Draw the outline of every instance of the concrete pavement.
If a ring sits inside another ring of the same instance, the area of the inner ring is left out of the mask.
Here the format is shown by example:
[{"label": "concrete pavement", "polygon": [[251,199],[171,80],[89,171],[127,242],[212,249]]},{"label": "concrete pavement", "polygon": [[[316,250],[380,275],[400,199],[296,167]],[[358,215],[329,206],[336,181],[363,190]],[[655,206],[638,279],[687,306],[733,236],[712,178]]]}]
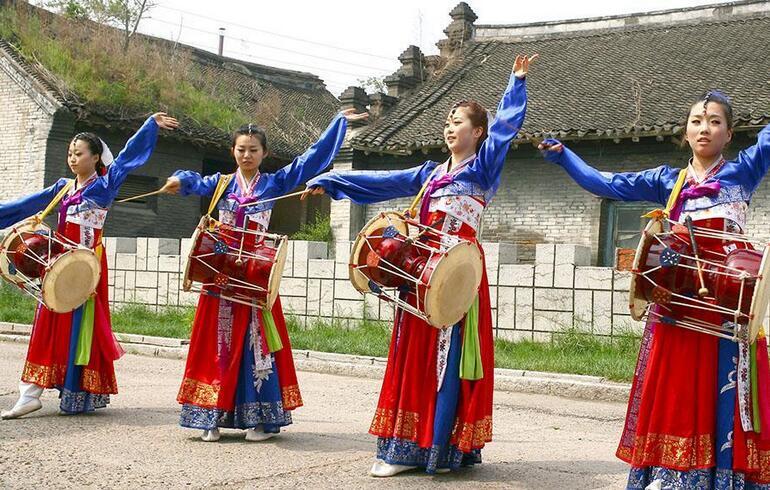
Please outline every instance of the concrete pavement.
[{"label": "concrete pavement", "polygon": [[[545,395],[495,392],[494,441],[483,450],[483,465],[451,474],[431,476],[412,471],[387,480],[375,480],[366,475],[374,454],[375,438],[367,434],[379,389],[378,380],[301,371],[299,375],[305,406],[294,412],[294,423],[276,438],[261,443],[245,442],[242,431],[225,431],[219,443],[200,442],[197,432],[177,426],[179,409],[175,399],[184,365],[182,360],[127,355],[117,363],[120,394],[114,397],[111,406],[92,415],[59,416],[55,390],[43,395],[44,409],[23,419],[0,422],[0,487],[5,488],[116,488],[197,488],[206,486],[244,488],[396,488],[421,487],[544,489],[623,489],[628,467],[613,457],[622,426],[625,407],[624,403],[577,400]],[[16,388],[27,346],[19,343],[0,343],[0,407],[10,407],[16,399]]]}]

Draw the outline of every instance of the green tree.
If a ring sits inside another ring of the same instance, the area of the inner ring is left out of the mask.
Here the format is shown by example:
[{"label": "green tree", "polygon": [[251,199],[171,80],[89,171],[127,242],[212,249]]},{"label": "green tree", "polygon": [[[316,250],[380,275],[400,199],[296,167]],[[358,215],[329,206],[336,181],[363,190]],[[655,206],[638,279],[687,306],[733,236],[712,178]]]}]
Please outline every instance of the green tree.
[{"label": "green tree", "polygon": [[102,24],[110,25],[121,29],[123,36],[123,50],[127,51],[131,39],[135,34],[141,21],[147,13],[155,4],[153,0],[51,0],[45,5],[56,10],[68,17],[78,19],[87,19]]}]

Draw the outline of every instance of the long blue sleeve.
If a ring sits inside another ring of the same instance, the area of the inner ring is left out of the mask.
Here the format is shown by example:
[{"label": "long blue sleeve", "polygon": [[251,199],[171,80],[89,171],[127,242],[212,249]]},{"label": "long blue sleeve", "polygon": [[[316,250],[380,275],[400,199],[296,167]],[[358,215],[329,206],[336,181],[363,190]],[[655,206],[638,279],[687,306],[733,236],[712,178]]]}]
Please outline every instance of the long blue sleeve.
[{"label": "long blue sleeve", "polygon": [[120,187],[129,173],[144,164],[150,157],[155,147],[159,128],[154,119],[151,117],[146,120],[142,126],[128,141],[125,146],[109,166],[105,177],[98,180],[95,185],[103,188],[107,202],[99,203],[106,206],[116,197]]},{"label": "long blue sleeve", "polygon": [[344,141],[347,128],[347,119],[339,112],[317,141],[301,155],[297,157],[288,165],[271,174],[264,174],[258,183],[257,192],[265,198],[283,195],[317,175],[329,167],[337,155]]},{"label": "long blue sleeve", "polygon": [[15,201],[0,203],[0,229],[6,228],[45,209],[47,205],[51,202],[58,192],[63,188],[67,181],[67,179],[62,178],[52,185],[40,191],[26,196]]},{"label": "long blue sleeve", "polygon": [[393,171],[365,171],[329,172],[310,180],[307,184],[307,188],[322,187],[329,196],[336,200],[347,198],[357,204],[367,204],[384,201],[391,199],[416,195],[438,164],[429,160],[422,165],[408,169]]},{"label": "long blue sleeve", "polygon": [[489,127],[488,136],[482,144],[474,161],[468,166],[478,184],[485,189],[492,189],[497,187],[511,142],[521,128],[525,117],[527,101],[525,78],[518,78],[512,74],[508,85],[498,106],[496,114]]},{"label": "long blue sleeve", "polygon": [[[651,201],[665,205],[679,172],[667,165],[662,165],[653,169],[636,172],[612,173],[599,171],[589,165],[576,154],[565,146],[561,153],[554,151],[543,152],[546,159],[563,167],[576,183],[588,191],[598,196],[623,201]],[[553,144],[557,140],[546,140]]]},{"label": "long blue sleeve", "polygon": [[221,174],[217,173],[213,175],[206,176],[202,176],[197,172],[185,170],[177,170],[172,176],[179,179],[181,184],[180,189],[180,195],[185,196],[191,195],[206,196],[212,196],[215,190]]},{"label": "long blue sleeve", "polygon": [[768,171],[770,164],[770,125],[766,125],[759,133],[757,137],[757,143],[754,145],[741,151],[736,159],[739,163],[747,168],[747,176],[750,181],[750,187],[752,192],[755,190]]}]

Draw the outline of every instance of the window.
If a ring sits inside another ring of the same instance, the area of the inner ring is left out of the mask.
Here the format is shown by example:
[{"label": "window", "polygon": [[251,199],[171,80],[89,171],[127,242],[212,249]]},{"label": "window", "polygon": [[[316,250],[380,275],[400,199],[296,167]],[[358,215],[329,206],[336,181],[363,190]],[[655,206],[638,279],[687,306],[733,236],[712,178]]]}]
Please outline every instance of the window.
[{"label": "window", "polygon": [[[157,177],[134,175],[128,175],[126,179],[119,189],[116,201],[136,196],[154,191],[160,187],[159,180]],[[120,205],[137,209],[146,209],[157,212],[157,195],[153,195],[136,199],[125,203],[120,203]]]},{"label": "window", "polygon": [[641,232],[649,219],[641,216],[652,210],[661,206],[650,202],[626,202],[610,200],[604,200],[602,204],[601,215],[599,257],[601,265],[610,267],[615,266],[616,249],[630,249],[635,250],[641,237]]}]

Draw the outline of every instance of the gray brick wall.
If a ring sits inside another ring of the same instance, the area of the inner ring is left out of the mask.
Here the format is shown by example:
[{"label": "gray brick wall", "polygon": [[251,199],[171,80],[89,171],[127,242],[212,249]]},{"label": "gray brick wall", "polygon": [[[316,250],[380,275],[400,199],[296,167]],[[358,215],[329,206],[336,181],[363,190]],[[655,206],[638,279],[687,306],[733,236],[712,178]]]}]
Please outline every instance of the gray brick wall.
[{"label": "gray brick wall", "polygon": [[4,64],[0,69],[0,172],[3,177],[0,181],[0,202],[20,197],[33,189],[42,188],[44,180],[44,168],[46,152],[46,140],[53,121],[50,110],[36,101],[28,87],[23,87],[8,73],[13,67]]},{"label": "gray brick wall", "polygon": [[[563,169],[544,160],[533,147],[525,145],[511,151],[502,174],[500,187],[497,194],[485,213],[482,236],[483,241],[515,243],[519,245],[519,259],[524,262],[534,261],[535,243],[563,243],[589,246],[591,251],[591,263],[596,264],[599,251],[602,199],[593,196],[576,185]],[[571,143],[570,147],[599,170],[616,172],[646,169],[665,163],[680,167],[685,165],[690,156],[689,151],[681,149],[669,141],[657,142],[653,139],[636,143],[626,140],[616,144],[611,141]],[[758,189],[751,204],[749,216],[749,233],[767,239],[770,234],[770,181],[766,178]],[[409,159],[414,166],[425,159],[443,160],[447,155],[419,155],[407,158],[385,157],[371,158],[358,168],[402,168]],[[406,209],[411,199],[398,199],[365,207],[365,217],[369,219],[380,211],[390,209]],[[727,158],[734,157],[738,151],[755,143],[754,135],[738,134],[727,152]]]}]

